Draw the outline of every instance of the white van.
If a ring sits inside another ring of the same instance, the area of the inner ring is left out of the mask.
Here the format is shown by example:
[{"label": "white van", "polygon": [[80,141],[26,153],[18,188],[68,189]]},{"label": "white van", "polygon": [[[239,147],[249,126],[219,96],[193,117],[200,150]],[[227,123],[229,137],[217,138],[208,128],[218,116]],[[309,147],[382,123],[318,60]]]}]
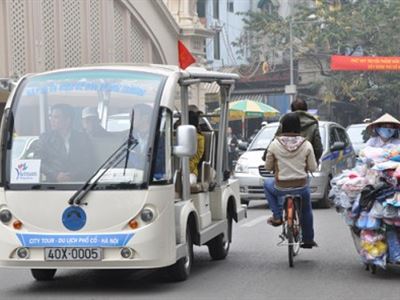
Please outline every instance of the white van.
[{"label": "white van", "polygon": [[[212,259],[224,259],[228,253],[232,237],[232,220],[237,222],[245,217],[245,209],[240,206],[239,181],[224,177],[226,148],[225,140],[229,95],[238,75],[206,71],[198,68],[189,68],[184,71],[174,66],[146,65],[112,66],[111,65],[58,70],[26,76],[20,79],[7,103],[1,127],[0,230],[0,267],[30,269],[35,280],[52,280],[58,268],[87,269],[125,269],[168,268],[173,279],[184,280],[188,277],[193,261],[193,245],[207,245]],[[221,122],[217,131],[204,131],[205,151],[200,167],[197,185],[189,185],[189,159],[196,151],[196,129],[188,123],[189,86],[202,82],[217,82],[221,91]],[[102,136],[90,136],[83,131],[81,113],[85,107],[95,108],[98,113],[98,126],[102,127]],[[179,111],[181,125],[174,129],[174,111]],[[29,140],[30,144],[21,151],[20,140]],[[122,126],[116,126],[115,119],[123,115]],[[181,97],[175,100],[178,90]]]}]

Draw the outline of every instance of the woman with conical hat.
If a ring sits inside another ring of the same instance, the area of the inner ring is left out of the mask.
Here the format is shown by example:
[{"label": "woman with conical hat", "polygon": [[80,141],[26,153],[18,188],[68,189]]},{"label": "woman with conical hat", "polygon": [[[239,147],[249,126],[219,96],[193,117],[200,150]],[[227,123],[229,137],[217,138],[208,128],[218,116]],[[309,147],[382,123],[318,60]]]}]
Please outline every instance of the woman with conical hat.
[{"label": "woman with conical hat", "polygon": [[384,147],[392,145],[400,145],[399,132],[400,125],[400,121],[395,118],[387,113],[382,116],[368,125],[367,128],[372,136],[366,143],[367,146],[376,147]]}]

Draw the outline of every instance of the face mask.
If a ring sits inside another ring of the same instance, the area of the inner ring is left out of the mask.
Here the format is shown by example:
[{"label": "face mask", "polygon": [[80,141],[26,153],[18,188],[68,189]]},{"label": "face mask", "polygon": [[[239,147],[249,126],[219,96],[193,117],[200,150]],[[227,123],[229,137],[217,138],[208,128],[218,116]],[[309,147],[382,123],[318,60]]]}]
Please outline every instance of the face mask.
[{"label": "face mask", "polygon": [[376,130],[377,134],[384,139],[389,139],[395,134],[396,130],[397,129],[391,128],[378,127]]}]

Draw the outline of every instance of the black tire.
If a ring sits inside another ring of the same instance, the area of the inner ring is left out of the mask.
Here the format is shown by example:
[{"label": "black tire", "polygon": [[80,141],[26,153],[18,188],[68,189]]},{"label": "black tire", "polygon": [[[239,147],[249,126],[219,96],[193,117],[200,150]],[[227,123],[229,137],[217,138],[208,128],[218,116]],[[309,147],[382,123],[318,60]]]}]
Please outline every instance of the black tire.
[{"label": "black tire", "polygon": [[232,218],[228,212],[227,219],[228,226],[227,231],[228,235],[226,241],[224,241],[224,234],[221,234],[217,236],[208,242],[207,244],[209,252],[210,255],[213,260],[220,260],[225,259],[229,252],[231,240],[232,240]]},{"label": "black tire", "polygon": [[293,243],[294,243],[293,228],[292,229],[289,225],[287,228],[287,232],[288,246],[288,253],[289,267],[293,267],[294,265],[294,259],[293,259],[295,255]]},{"label": "black tire", "polygon": [[329,193],[331,188],[330,183],[330,179],[325,190],[325,192],[323,198],[318,201],[318,208],[325,209],[331,208],[332,204],[331,200],[329,198]]},{"label": "black tire", "polygon": [[294,224],[294,228],[296,232],[293,232],[293,239],[295,244],[293,247],[293,256],[297,256],[300,250],[300,246],[302,233],[302,229],[300,223],[300,217],[298,213],[298,209],[296,206],[295,215]]},{"label": "black tire", "polygon": [[57,269],[31,269],[31,273],[35,280],[38,281],[48,281],[53,280]]},{"label": "black tire", "polygon": [[185,257],[181,258],[173,265],[169,268],[168,272],[173,281],[183,281],[187,279],[189,277],[193,263],[194,258],[193,247],[193,243],[191,229],[188,223],[186,233],[186,246],[187,254]]}]

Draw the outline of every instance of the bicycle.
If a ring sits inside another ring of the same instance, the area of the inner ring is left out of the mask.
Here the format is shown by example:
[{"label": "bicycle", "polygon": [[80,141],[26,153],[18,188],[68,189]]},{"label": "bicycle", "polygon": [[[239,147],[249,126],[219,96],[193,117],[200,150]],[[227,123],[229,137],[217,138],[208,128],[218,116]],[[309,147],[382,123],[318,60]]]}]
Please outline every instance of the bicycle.
[{"label": "bicycle", "polygon": [[[289,266],[292,267],[294,266],[294,258],[299,252],[302,241],[301,214],[302,197],[297,194],[287,194],[284,199],[284,222],[282,225],[282,233],[278,236],[282,239],[278,244],[278,246],[288,246],[288,254]],[[284,242],[287,241],[287,243]]]}]

